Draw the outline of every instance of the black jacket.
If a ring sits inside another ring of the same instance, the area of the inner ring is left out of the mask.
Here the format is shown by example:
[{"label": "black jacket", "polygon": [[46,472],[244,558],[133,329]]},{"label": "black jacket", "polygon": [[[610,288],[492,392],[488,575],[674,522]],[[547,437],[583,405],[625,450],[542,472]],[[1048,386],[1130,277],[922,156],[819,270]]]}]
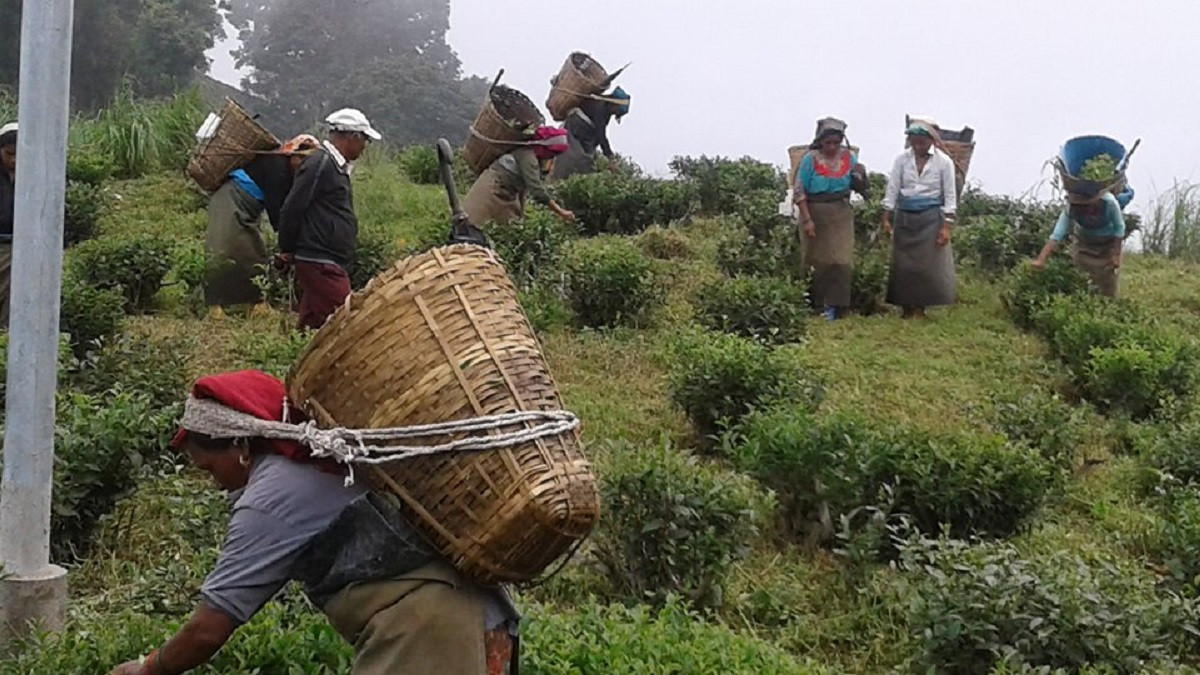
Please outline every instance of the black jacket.
[{"label": "black jacket", "polygon": [[564,124],[569,133],[578,141],[586,153],[592,154],[598,146],[606,157],[612,158],[614,155],[607,136],[607,129],[610,121],[614,115],[612,108],[607,102],[589,99],[579,106],[579,110],[588,117],[587,121],[576,115],[570,115]]},{"label": "black jacket", "polygon": [[293,180],[288,157],[283,155],[261,155],[243,168],[245,172],[259,187],[265,196],[264,207],[272,228],[278,233],[280,227],[280,217],[283,204],[290,191]]},{"label": "black jacket", "polygon": [[317,261],[328,261],[348,270],[355,256],[358,226],[353,206],[353,198],[348,166],[339,166],[337,161],[324,147],[313,152],[299,167],[280,213],[279,244],[281,252],[294,254],[296,258]]},{"label": "black jacket", "polygon": [[11,242],[13,237],[15,196],[15,184],[7,171],[0,169],[0,243]]}]

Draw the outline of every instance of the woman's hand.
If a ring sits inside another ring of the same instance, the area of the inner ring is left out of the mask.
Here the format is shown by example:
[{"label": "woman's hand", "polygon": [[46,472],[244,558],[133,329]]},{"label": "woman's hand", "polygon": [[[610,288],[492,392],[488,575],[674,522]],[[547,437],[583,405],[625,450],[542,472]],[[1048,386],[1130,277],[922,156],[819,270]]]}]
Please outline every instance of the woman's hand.
[{"label": "woman's hand", "polygon": [[1120,269],[1122,262],[1122,252],[1118,249],[1113,255],[1111,261],[1114,269]]},{"label": "woman's hand", "polygon": [[950,243],[952,236],[952,227],[949,223],[945,223],[939,232],[936,243],[940,248]]},{"label": "woman's hand", "polygon": [[1040,270],[1044,269],[1046,265],[1046,260],[1040,256],[1035,258],[1031,262],[1031,267],[1035,270]]},{"label": "woman's hand", "polygon": [[889,237],[892,235],[893,229],[891,220],[891,216],[888,212],[884,212],[881,221],[881,228],[884,234]]},{"label": "woman's hand", "polygon": [[145,671],[145,666],[139,661],[130,661],[113,668],[108,675],[142,675]]},{"label": "woman's hand", "polygon": [[573,211],[562,209],[557,213],[562,219],[568,222],[575,222],[577,218]]},{"label": "woman's hand", "polygon": [[816,234],[815,224],[813,220],[809,219],[803,225],[803,231],[806,236],[810,238],[815,238]]},{"label": "woman's hand", "polygon": [[610,172],[617,172],[619,169],[619,165],[618,161],[615,157],[609,159],[607,167]]}]

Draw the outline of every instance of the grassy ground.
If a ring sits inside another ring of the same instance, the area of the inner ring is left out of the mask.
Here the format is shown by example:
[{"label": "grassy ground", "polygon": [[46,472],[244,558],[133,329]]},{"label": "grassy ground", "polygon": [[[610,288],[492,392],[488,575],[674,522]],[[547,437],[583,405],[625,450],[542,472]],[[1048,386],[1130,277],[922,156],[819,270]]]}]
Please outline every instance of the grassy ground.
[{"label": "grassy ground", "polygon": [[[941,430],[971,429],[984,424],[979,414],[994,394],[1062,385],[1066,377],[1039,340],[1016,329],[1003,313],[996,285],[966,273],[960,281],[960,304],[908,323],[890,315],[814,324],[806,348],[808,360],[829,386],[824,410],[865,410],[879,419]],[[720,621],[841,673],[885,672],[900,665],[912,647],[898,609],[884,602],[891,571],[885,568],[864,577],[851,573],[827,553],[801,550],[766,537],[734,571]],[[688,443],[689,427],[667,400],[661,347],[688,317],[687,299],[704,279],[714,276],[711,242],[716,225],[703,220],[686,228],[700,259],[673,263],[670,301],[653,328],[641,331],[589,332],[559,331],[543,336],[545,350],[567,406],[584,420],[584,438],[601,473],[612,449]],[[221,535],[212,525],[222,505],[203,480],[186,472],[147,483],[107,522],[99,551],[75,570],[71,582],[76,611],[103,618],[131,610],[149,618],[177,620],[185,616]],[[1153,534],[1153,515],[1137,501],[1130,487],[1130,463],[1110,457],[1102,431],[1106,422],[1096,416],[1094,440],[1080,455],[1092,459],[1069,490],[1017,544],[1030,550],[1049,545],[1081,550],[1102,549],[1138,561]],[[193,353],[179,354],[194,375],[238,367],[286,367],[289,350],[279,348],[289,318],[276,314],[206,319],[168,296],[159,314],[135,320],[131,329],[155,336],[198,336]],[[157,177],[115,185],[117,204],[102,224],[102,232],[199,242],[205,224],[200,199],[177,178]],[[383,162],[365,165],[356,179],[356,198],[366,228],[385,228],[400,243],[423,240],[447,221],[441,189],[414,187],[401,179],[395,166]],[[1200,286],[1196,267],[1130,255],[1123,273],[1125,292],[1153,313],[1184,326],[1200,325]],[[585,559],[580,559],[557,581],[521,597],[563,610],[580,603],[599,582]],[[236,648],[253,655],[253,645]]]}]

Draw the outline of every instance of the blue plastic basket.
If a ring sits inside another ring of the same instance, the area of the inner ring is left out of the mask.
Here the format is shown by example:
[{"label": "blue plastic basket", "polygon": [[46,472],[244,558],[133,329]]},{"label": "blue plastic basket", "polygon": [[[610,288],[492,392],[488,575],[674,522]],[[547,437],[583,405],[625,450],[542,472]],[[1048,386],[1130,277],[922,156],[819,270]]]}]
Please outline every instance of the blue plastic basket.
[{"label": "blue plastic basket", "polygon": [[1070,175],[1077,177],[1082,171],[1084,164],[1089,160],[1101,154],[1109,154],[1119,166],[1126,154],[1126,149],[1123,144],[1111,138],[1097,135],[1078,137],[1068,140],[1062,148],[1060,154],[1064,167]]}]

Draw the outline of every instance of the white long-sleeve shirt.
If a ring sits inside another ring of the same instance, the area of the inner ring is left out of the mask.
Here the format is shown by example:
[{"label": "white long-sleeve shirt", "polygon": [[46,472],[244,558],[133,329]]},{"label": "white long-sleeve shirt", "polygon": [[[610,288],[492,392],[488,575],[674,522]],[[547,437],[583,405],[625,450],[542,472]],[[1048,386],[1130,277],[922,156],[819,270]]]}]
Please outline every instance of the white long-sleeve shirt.
[{"label": "white long-sleeve shirt", "polygon": [[896,158],[889,177],[882,205],[886,211],[894,211],[901,202],[911,200],[915,202],[929,201],[933,205],[940,204],[945,215],[952,215],[956,212],[957,200],[955,167],[950,157],[944,153],[934,149],[922,173],[918,173],[915,153],[910,147]]}]

